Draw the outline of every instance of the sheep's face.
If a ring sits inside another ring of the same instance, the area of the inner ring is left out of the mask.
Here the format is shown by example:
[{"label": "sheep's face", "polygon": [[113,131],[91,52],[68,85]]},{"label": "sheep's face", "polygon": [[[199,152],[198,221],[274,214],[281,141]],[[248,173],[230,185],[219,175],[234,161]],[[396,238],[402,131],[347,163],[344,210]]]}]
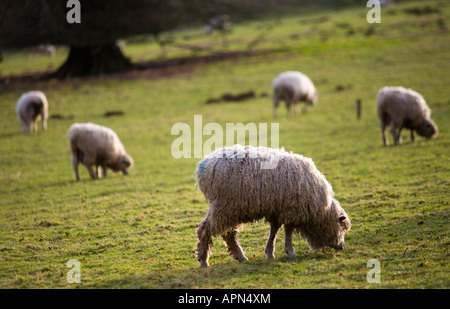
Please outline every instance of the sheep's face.
[{"label": "sheep's face", "polygon": [[133,159],[127,153],[126,155],[120,156],[116,162],[115,167],[114,165],[113,169],[115,172],[122,171],[122,172],[124,175],[128,175],[128,168],[132,166],[133,164]]},{"label": "sheep's face", "polygon": [[416,132],[421,136],[425,137],[428,139],[432,138],[431,137],[435,136],[438,130],[436,125],[435,124],[432,120],[425,120],[420,126],[416,128]]},{"label": "sheep's face", "polygon": [[305,228],[300,228],[302,236],[306,239],[309,245],[312,250],[318,249],[324,247],[330,247],[341,251],[344,247],[344,236],[349,231],[351,226],[350,219],[337,200],[333,199],[329,209],[323,222],[316,222]]}]

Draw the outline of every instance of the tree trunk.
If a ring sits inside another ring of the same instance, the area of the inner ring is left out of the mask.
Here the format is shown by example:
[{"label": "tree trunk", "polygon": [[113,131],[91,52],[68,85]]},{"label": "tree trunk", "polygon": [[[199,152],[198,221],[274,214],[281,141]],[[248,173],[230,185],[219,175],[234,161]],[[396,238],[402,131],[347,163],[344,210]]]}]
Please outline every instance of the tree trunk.
[{"label": "tree trunk", "polygon": [[95,46],[78,46],[72,45],[70,51],[69,55],[64,64],[55,72],[50,76],[60,79],[73,77],[94,76],[121,72],[129,70],[133,67],[132,63],[123,55],[120,48],[114,43]]}]

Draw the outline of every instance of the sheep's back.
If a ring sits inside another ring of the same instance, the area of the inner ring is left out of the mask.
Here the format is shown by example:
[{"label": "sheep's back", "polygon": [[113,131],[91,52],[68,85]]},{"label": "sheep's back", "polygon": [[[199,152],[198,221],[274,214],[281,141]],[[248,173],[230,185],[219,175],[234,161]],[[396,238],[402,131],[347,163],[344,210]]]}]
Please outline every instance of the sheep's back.
[{"label": "sheep's back", "polygon": [[44,111],[47,112],[48,108],[48,103],[46,97],[44,93],[40,91],[30,91],[28,92],[23,94],[19,99],[16,106],[16,113],[20,113],[25,106],[31,101],[37,101],[42,102]]},{"label": "sheep's back", "polygon": [[293,90],[295,94],[299,95],[300,94],[304,94],[306,95],[314,92],[315,88],[312,82],[309,77],[304,74],[300,72],[291,71],[287,71],[280,74],[274,79],[272,85],[274,89],[287,87]]},{"label": "sheep's back", "polygon": [[394,118],[408,119],[410,121],[422,121],[430,118],[430,110],[422,96],[418,93],[412,90],[401,87],[383,87],[378,91],[377,110],[379,117],[383,114],[387,114]]},{"label": "sheep's back", "polygon": [[[245,157],[217,157],[225,151],[234,150],[238,152],[246,151],[244,147],[238,145],[226,150],[219,150],[209,155],[197,165],[197,180],[198,186],[209,202],[217,202],[223,210],[253,218],[277,216],[284,223],[299,217],[308,217],[312,213],[323,212],[330,204],[333,193],[331,187],[324,177],[316,168],[311,159],[279,150],[269,150],[270,154],[277,156],[278,163],[275,169],[261,169],[262,157],[250,158],[248,150]],[[250,148],[250,153],[256,149]]]},{"label": "sheep's back", "polygon": [[108,128],[90,123],[85,124],[74,124],[70,129],[68,135],[72,145],[76,145],[80,149],[86,152],[91,152],[101,157],[108,157],[113,155],[125,153],[123,146],[115,132]]}]

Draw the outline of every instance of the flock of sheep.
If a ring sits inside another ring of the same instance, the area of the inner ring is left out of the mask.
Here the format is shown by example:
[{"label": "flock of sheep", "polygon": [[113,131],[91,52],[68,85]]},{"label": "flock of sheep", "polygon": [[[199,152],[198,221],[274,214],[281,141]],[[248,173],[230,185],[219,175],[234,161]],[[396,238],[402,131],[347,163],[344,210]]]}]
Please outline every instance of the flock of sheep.
[{"label": "flock of sheep", "polygon": [[[283,224],[285,231],[285,252],[289,258],[295,256],[292,240],[292,232],[299,232],[308,243],[311,249],[329,247],[340,250],[344,248],[344,237],[351,227],[350,219],[337,200],[333,198],[333,190],[323,174],[316,167],[311,159],[280,149],[236,145],[219,149],[204,157],[197,165],[196,176],[198,187],[204,194],[210,206],[205,218],[199,225],[197,231],[198,241],[196,251],[196,257],[202,267],[207,267],[212,245],[212,236],[222,236],[232,257],[242,262],[247,260],[237,238],[238,227],[243,224],[264,218],[270,225],[270,233],[265,250],[267,260],[274,257],[274,245],[278,230]],[[124,147],[116,133],[109,128],[90,123],[74,123],[69,130],[68,135],[75,178],[79,180],[78,163],[85,164],[92,179],[99,178],[99,166],[106,178],[108,168],[116,172],[121,171],[126,175],[133,164],[133,160]],[[388,145],[384,129],[389,125],[396,146],[400,144],[400,133],[403,128],[411,130],[411,138],[414,143],[414,131],[421,136],[428,138],[435,136],[438,130],[435,124],[430,118],[430,110],[422,96],[413,90],[400,87],[384,87],[378,91],[377,110],[382,136],[383,146]],[[276,111],[280,101],[285,101],[289,114],[293,105],[296,113],[300,102],[305,102],[305,106],[317,104],[318,93],[311,80],[305,75],[299,72],[288,71],[280,74],[273,81],[273,116],[277,116]],[[16,112],[23,130],[27,133],[37,130],[37,121],[41,118],[43,131],[47,129],[48,103],[44,94],[39,91],[32,91],[22,95],[17,103]],[[268,157],[278,162],[274,168],[262,169],[260,164]]]},{"label": "flock of sheep", "polygon": [[[377,113],[380,123],[383,145],[387,146],[387,141],[385,132],[386,126],[390,126],[395,146],[401,144],[401,130],[404,128],[411,130],[411,139],[414,143],[414,131],[421,136],[429,139],[436,135],[438,131],[436,124],[430,119],[431,112],[424,99],[420,94],[412,90],[401,87],[384,87],[379,90],[377,100]],[[290,71],[282,73],[275,78],[272,85],[273,89],[273,116],[277,116],[276,110],[280,101],[285,101],[289,114],[292,105],[296,112],[298,112],[296,104],[299,102],[305,102],[304,110],[306,110],[306,106],[316,104],[318,100],[318,93],[312,82],[307,76],[299,72]]]},{"label": "flock of sheep", "polygon": [[[100,177],[98,167],[102,168],[103,177],[107,177],[107,168],[112,169],[115,173],[120,171],[127,176],[128,170],[133,164],[133,159],[126,151],[118,136],[112,129],[92,123],[75,123],[70,128],[68,134],[71,152],[73,168],[76,180],[80,180],[78,169],[79,163],[85,164],[92,179],[96,179]],[[40,91],[30,91],[22,95],[18,101],[16,107],[16,113],[24,133],[29,133],[33,131],[37,131],[37,122],[41,119],[43,132],[47,129],[48,109],[48,102],[45,94]],[[93,168],[95,165],[95,173]]]}]

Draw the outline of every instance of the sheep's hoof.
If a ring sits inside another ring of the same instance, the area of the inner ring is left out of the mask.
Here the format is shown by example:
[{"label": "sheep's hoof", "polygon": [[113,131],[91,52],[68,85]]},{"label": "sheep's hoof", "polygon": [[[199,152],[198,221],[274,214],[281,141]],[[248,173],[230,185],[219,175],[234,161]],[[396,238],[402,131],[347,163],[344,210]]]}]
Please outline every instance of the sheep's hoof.
[{"label": "sheep's hoof", "polygon": [[266,258],[267,260],[274,259],[275,258],[274,254],[266,254]]},{"label": "sheep's hoof", "polygon": [[295,258],[296,256],[297,255],[293,252],[286,252],[288,258]]},{"label": "sheep's hoof", "polygon": [[209,266],[208,262],[204,260],[200,260],[199,263],[200,261],[200,265],[203,269],[204,268],[210,267]]},{"label": "sheep's hoof", "polygon": [[241,257],[236,257],[236,258],[239,262],[244,263],[248,261],[248,258],[244,256],[239,256]]}]

